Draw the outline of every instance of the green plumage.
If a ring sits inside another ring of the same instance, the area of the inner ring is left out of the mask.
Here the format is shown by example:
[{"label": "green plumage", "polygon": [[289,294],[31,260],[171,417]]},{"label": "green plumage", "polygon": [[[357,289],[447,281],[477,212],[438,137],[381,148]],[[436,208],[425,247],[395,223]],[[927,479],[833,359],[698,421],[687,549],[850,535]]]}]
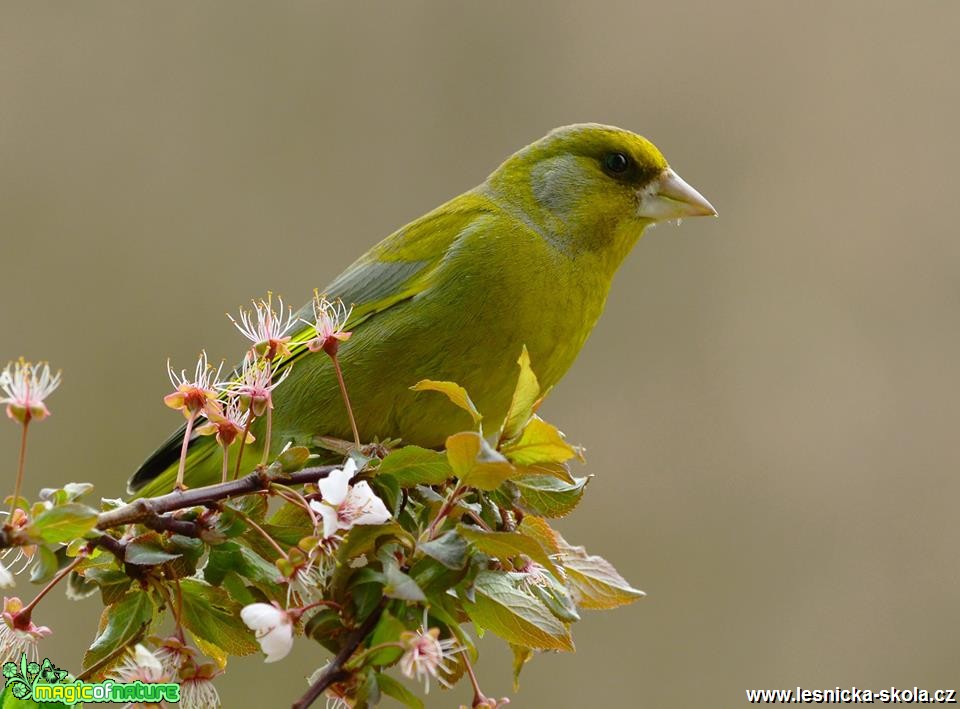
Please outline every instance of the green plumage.
[{"label": "green plumage", "polygon": [[[339,357],[362,439],[399,438],[408,443],[438,448],[449,434],[471,427],[469,418],[440,395],[409,390],[420,379],[451,380],[465,387],[484,416],[485,431],[495,431],[505,415],[517,374],[516,360],[525,344],[544,390],[555,384],[570,367],[601,313],[615,271],[652,219],[641,215],[639,206],[668,165],[654,145],[630,132],[591,124],[560,128],[512,156],[481,184],[395,232],[361,257],[321,292],[355,307],[347,327],[354,335],[340,346]],[[351,439],[350,425],[330,360],[325,354],[302,351],[291,357],[292,374],[275,390],[272,447],[274,454],[290,441],[308,444],[316,434]],[[171,490],[181,438],[175,434],[135,475],[129,486],[143,496]],[[215,482],[220,476],[220,451],[212,438],[197,438],[191,445],[185,479],[189,487]],[[245,467],[251,467],[260,459],[261,420],[252,429],[258,440],[244,455]],[[609,155],[626,154],[630,169],[613,172]],[[307,305],[301,314],[308,320],[313,313]]]}]

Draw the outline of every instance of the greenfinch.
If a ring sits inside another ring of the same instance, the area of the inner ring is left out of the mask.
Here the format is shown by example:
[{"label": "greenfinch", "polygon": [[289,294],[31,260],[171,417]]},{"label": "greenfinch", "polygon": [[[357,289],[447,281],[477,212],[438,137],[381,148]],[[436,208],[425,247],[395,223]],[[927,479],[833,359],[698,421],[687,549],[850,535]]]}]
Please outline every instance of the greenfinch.
[{"label": "greenfinch", "polygon": [[[389,235],[346,269],[322,293],[353,308],[342,328],[353,335],[338,342],[337,355],[362,441],[393,439],[426,447],[441,447],[449,434],[471,428],[470,417],[438,394],[413,391],[411,386],[424,379],[454,381],[468,390],[482,416],[485,431],[496,431],[505,417],[516,382],[518,358],[525,345],[543,391],[557,383],[575,359],[602,312],[615,272],[649,225],[666,220],[717,215],[710,203],[676,174],[652,142],[629,131],[594,123],[560,127],[509,157],[484,182]],[[303,323],[276,368],[287,377],[273,392],[271,456],[290,443],[312,445],[317,436],[352,439],[351,425],[331,357],[300,344],[313,334],[313,327]],[[145,462],[129,481],[129,490],[145,496],[169,492],[178,466],[184,432],[181,428]],[[222,467],[215,438],[197,436],[194,430],[186,462],[185,482],[192,487],[217,481]],[[264,421],[259,417],[250,430],[254,438],[242,460],[244,473],[261,460]],[[309,304],[298,315],[309,321],[314,313]]]}]

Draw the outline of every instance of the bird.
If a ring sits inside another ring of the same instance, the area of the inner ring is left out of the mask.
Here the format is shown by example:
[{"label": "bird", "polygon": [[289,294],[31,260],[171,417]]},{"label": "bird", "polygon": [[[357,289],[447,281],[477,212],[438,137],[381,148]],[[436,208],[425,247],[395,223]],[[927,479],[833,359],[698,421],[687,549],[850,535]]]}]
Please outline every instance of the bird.
[{"label": "bird", "polygon": [[[338,357],[359,432],[365,441],[388,440],[440,449],[449,435],[470,428],[471,418],[440,395],[411,390],[419,380],[452,381],[464,387],[482,414],[485,430],[496,430],[507,414],[516,381],[518,357],[525,347],[543,392],[554,386],[570,368],[602,313],[616,271],[648,227],[660,222],[718,214],[710,202],[680,177],[653,143],[632,131],[591,123],[559,127],[510,156],[480,184],[394,232],[362,255],[320,292],[353,308],[346,327],[353,335],[339,346]],[[347,440],[352,430],[330,356],[300,347],[276,366],[290,372],[274,392],[270,456],[291,444],[308,446],[320,436]],[[179,429],[145,461],[127,483],[130,494],[150,496],[169,492],[177,471],[185,429]],[[221,468],[220,450],[213,438],[195,435],[190,439],[184,479],[190,487],[217,482]],[[243,460],[246,473],[260,460],[263,422],[258,418],[251,429],[256,439]],[[307,320],[312,312],[310,303],[297,314]]]}]

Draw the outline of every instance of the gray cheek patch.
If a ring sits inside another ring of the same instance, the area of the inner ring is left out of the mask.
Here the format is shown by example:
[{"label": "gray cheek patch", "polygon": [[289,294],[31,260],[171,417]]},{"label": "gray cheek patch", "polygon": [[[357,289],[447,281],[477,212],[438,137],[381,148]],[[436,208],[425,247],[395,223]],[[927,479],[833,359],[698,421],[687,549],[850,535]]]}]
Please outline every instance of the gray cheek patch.
[{"label": "gray cheek patch", "polygon": [[579,164],[582,159],[572,155],[562,155],[542,161],[535,165],[531,172],[531,191],[539,206],[561,217],[574,209],[583,196],[586,187],[583,183],[583,165]]}]

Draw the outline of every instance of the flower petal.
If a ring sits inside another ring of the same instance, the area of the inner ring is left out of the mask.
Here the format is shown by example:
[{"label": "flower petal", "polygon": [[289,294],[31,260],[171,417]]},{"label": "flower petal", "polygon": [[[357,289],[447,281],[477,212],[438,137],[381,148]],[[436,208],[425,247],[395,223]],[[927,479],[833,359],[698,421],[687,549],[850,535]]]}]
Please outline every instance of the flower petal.
[{"label": "flower petal", "polygon": [[15,583],[13,574],[0,562],[0,588],[6,589],[14,587]]},{"label": "flower petal", "polygon": [[354,520],[354,524],[366,524],[371,525],[382,524],[390,520],[391,516],[384,503],[372,490],[365,480],[352,487],[350,492],[351,500],[361,512]]},{"label": "flower petal", "polygon": [[323,535],[324,539],[328,539],[334,535],[340,527],[339,517],[336,509],[326,504],[311,502],[311,508],[321,516],[323,523]]},{"label": "flower petal", "polygon": [[246,625],[257,633],[266,632],[283,622],[287,619],[286,613],[274,605],[266,603],[254,603],[246,606],[241,610],[241,618]]},{"label": "flower petal", "polygon": [[323,500],[331,505],[338,506],[345,500],[348,492],[349,482],[356,470],[355,463],[351,469],[352,459],[341,469],[332,470],[328,477],[318,482],[318,486],[323,496]]},{"label": "flower petal", "polygon": [[293,645],[293,627],[288,618],[287,622],[274,628],[268,633],[259,639],[261,647],[266,656],[265,662],[270,663],[278,661],[287,656],[291,650]]}]

